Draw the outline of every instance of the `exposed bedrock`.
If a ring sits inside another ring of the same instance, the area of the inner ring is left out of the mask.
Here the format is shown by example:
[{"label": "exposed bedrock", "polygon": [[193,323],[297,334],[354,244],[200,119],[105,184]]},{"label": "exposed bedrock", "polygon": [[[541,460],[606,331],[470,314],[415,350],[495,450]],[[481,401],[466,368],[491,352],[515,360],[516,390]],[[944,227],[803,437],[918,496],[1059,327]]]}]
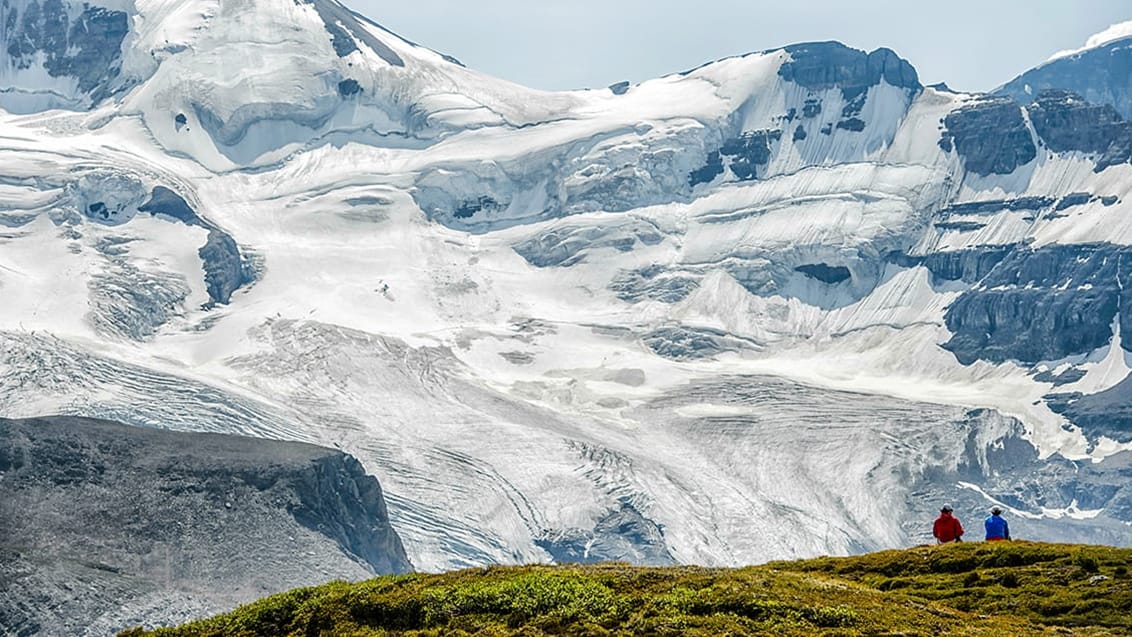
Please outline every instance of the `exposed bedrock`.
[{"label": "exposed bedrock", "polygon": [[945,129],[939,142],[940,148],[946,152],[957,151],[967,170],[978,175],[1009,174],[1019,167],[1028,163],[1036,157],[1036,149],[1031,132],[1024,119],[1022,107],[1011,98],[986,96],[978,99],[948,114],[944,119]]},{"label": "exposed bedrock", "polygon": [[[1113,337],[1113,324],[1119,311],[1122,335],[1132,333],[1132,295],[1124,294],[1122,288],[1132,289],[1132,248],[1103,244],[1047,246],[1039,249],[1019,248],[1003,253],[1003,248],[993,248],[982,254],[970,252],[947,257],[932,256],[929,267],[943,278],[979,282],[963,294],[947,309],[945,321],[953,336],[945,345],[963,365],[979,360],[998,362],[1013,360],[1029,364],[1088,353],[1108,344]],[[1124,347],[1132,352],[1132,339],[1125,339]],[[978,276],[989,267],[984,276]]]},{"label": "exposed bedrock", "polygon": [[163,186],[155,186],[148,201],[139,207],[137,211],[169,217],[191,226],[203,227],[209,231],[207,241],[198,251],[205,273],[205,281],[210,299],[215,304],[228,304],[233,293],[242,287],[255,282],[255,274],[252,266],[243,256],[236,241],[226,232],[200,217],[194,209],[177,193]]},{"label": "exposed bedrock", "polygon": [[1077,151],[1095,156],[1097,173],[1110,166],[1127,163],[1132,159],[1132,122],[1125,122],[1113,106],[1106,104],[1091,104],[1075,94],[1067,91],[1051,90],[1042,93],[1027,109],[1035,131],[1050,150],[1061,153]]},{"label": "exposed bedrock", "polygon": [[170,217],[187,225],[208,227],[207,225],[184,199],[174,191],[163,186],[157,186],[152,189],[149,199],[137,209],[141,212]]},{"label": "exposed bedrock", "polygon": [[972,249],[944,252],[935,252],[919,257],[910,257],[899,252],[888,255],[890,261],[904,267],[922,265],[931,272],[935,281],[962,281],[969,284],[974,284],[983,278],[1001,262],[1014,248],[1013,246],[987,246]]},{"label": "exposed bedrock", "polygon": [[797,266],[794,269],[812,278],[828,284],[837,284],[851,279],[851,272],[847,267],[841,266],[830,266],[824,263],[819,263],[815,264],[808,264]]},{"label": "exposed bedrock", "polygon": [[[317,11],[331,39],[332,46],[339,57],[345,57],[358,50],[358,42],[363,44],[392,66],[402,67],[406,64],[399,55],[378,38],[365,29],[361,22],[369,20],[333,0],[303,0]],[[375,26],[384,30],[380,25],[370,22]],[[458,64],[455,59],[448,60]]]},{"label": "exposed bedrock", "polygon": [[[1086,396],[1076,392],[1055,394],[1045,397],[1051,409],[1063,415],[1074,423],[1097,435],[1106,435],[1116,440],[1127,442],[1132,441],[1132,375],[1107,390]],[[1127,506],[1132,510],[1132,494],[1129,495]]]},{"label": "exposed bedrock", "polygon": [[205,267],[205,280],[210,298],[215,304],[228,304],[233,292],[244,286],[253,282],[255,278],[250,265],[244,262],[238,246],[233,238],[218,228],[211,228],[205,245],[200,248],[199,255]]},{"label": "exposed bedrock", "polygon": [[693,187],[700,184],[713,182],[720,175],[729,174],[728,180],[749,181],[758,179],[760,170],[765,168],[773,156],[783,135],[783,131],[779,129],[765,129],[741,132],[723,141],[721,146],[707,153],[702,165],[689,173],[688,184]]},{"label": "exposed bedrock", "polygon": [[720,155],[728,159],[729,166],[736,179],[743,181],[755,179],[757,175],[757,168],[767,165],[772,155],[772,146],[782,138],[782,130],[759,130],[742,133],[737,137],[725,142],[718,151]]},{"label": "exposed bedrock", "polygon": [[797,44],[785,47],[785,51],[790,54],[790,59],[780,67],[779,74],[784,80],[791,81],[814,91],[819,91],[831,88],[840,88],[846,100],[851,101],[883,80],[892,86],[918,92],[922,87],[914,67],[890,49],[880,48],[869,53],[848,47],[838,42],[829,41]]},{"label": "exposed bedrock", "polygon": [[223,610],[270,593],[338,578],[359,579],[371,574],[405,572],[411,568],[399,539],[389,524],[381,488],[356,460],[343,453],[310,445],[210,434],[190,434],[140,428],[81,418],[57,417],[0,421],[0,552],[0,585],[5,603],[0,604],[0,625],[20,635],[108,634],[132,624],[175,622]]},{"label": "exposed bedrock", "polygon": [[[122,44],[129,30],[128,13],[86,4],[79,5],[61,0],[4,0],[1,6],[0,43],[10,64],[17,69],[26,70],[39,63],[48,76],[54,78],[74,78],[79,95],[58,96],[63,101],[52,106],[79,106],[82,101],[97,102],[109,95],[121,64]],[[0,86],[0,96],[8,89],[18,92],[26,86]],[[0,104],[8,105],[5,99]]]}]

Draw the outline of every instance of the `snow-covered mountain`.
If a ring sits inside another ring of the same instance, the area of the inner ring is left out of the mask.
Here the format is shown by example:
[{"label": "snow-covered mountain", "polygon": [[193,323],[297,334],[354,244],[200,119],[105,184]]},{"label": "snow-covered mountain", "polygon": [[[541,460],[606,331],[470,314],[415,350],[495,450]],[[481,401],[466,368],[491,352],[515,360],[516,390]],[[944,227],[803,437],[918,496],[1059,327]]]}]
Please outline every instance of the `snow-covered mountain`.
[{"label": "snow-covered mountain", "polygon": [[1063,89],[1072,91],[1091,102],[1112,105],[1124,119],[1132,118],[1132,20],[1114,25],[1088,39],[1083,48],[1059,52],[1045,63],[1022,74],[996,91],[1027,104],[1046,89]]},{"label": "snow-covered mountain", "polygon": [[[137,0],[133,3],[3,0],[0,141],[0,417],[70,413],[144,425],[334,444],[359,458],[385,487],[392,521],[414,565],[429,570],[492,562],[622,559],[645,563],[733,564],[924,542],[931,513],[945,498],[969,519],[995,501],[1015,516],[1018,537],[1132,543],[1132,342],[1132,299],[1122,292],[1132,281],[1132,130],[1114,93],[1061,92],[962,94],[922,86],[913,67],[887,48],[865,53],[831,42],[801,44],[728,59],[638,85],[559,93],[535,91],[480,74],[391,33],[332,0]],[[1074,56],[1104,73],[1113,57]]]}]

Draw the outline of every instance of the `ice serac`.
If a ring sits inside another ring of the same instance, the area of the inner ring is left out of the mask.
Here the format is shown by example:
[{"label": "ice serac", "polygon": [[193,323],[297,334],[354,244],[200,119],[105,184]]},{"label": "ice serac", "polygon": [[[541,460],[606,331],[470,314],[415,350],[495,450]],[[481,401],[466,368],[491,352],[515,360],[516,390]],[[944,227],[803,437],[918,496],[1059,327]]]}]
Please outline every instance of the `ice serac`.
[{"label": "ice serac", "polygon": [[0,421],[0,533],[6,540],[0,548],[0,589],[5,591],[0,610],[0,626],[15,635],[105,635],[133,625],[173,623],[222,611],[266,594],[336,578],[360,579],[376,573],[403,573],[411,568],[398,537],[390,526],[381,487],[352,457],[337,451],[302,444],[211,434],[186,434],[79,418],[58,417]]},{"label": "ice serac", "polygon": [[[452,228],[480,233],[532,222],[598,211],[624,212],[645,206],[689,202],[714,184],[765,179],[808,166],[860,160],[891,143],[900,120],[922,87],[912,66],[887,48],[867,53],[832,41],[791,46],[724,60],[654,82],[648,82],[623,95],[600,116],[592,112],[579,127],[579,135],[543,145],[522,156],[483,161],[477,157],[438,165],[418,178],[415,200],[431,218]],[[683,89],[689,93],[688,109],[672,112],[658,111],[647,102],[674,98]],[[606,106],[595,95],[588,109]]]}]

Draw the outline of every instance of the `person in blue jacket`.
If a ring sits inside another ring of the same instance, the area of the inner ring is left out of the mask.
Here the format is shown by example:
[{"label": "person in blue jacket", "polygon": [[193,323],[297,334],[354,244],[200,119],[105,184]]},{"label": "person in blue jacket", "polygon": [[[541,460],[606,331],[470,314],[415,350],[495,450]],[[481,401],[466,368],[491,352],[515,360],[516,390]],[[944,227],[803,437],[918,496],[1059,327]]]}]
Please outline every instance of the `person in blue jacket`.
[{"label": "person in blue jacket", "polygon": [[1007,521],[1001,517],[1002,510],[997,505],[991,509],[991,515],[985,519],[986,541],[1005,541],[1011,539]]}]

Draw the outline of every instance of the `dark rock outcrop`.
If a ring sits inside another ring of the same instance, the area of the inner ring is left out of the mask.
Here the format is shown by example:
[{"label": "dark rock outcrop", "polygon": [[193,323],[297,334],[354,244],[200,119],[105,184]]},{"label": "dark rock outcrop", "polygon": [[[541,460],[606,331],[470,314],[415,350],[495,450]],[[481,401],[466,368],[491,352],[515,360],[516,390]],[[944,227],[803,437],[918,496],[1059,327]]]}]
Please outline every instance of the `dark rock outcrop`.
[{"label": "dark rock outcrop", "polygon": [[[1132,375],[1105,391],[1089,395],[1083,395],[1078,393],[1054,394],[1047,397],[1047,404],[1055,411],[1062,414],[1075,424],[1088,430],[1090,434],[1105,435],[1122,442],[1132,441]],[[1132,494],[1128,501],[1132,511]]]},{"label": "dark rock outcrop", "polygon": [[803,108],[803,117],[809,119],[815,118],[822,113],[822,103],[820,99],[816,98],[808,98],[804,101]]},{"label": "dark rock outcrop", "polygon": [[[1003,248],[995,248],[985,255],[971,253],[958,255],[952,260],[942,260],[936,255],[935,270],[942,278],[978,280],[978,286],[963,294],[946,310],[945,321],[953,336],[945,345],[963,365],[979,360],[998,362],[1014,360],[1029,364],[1088,353],[1109,343],[1113,335],[1112,324],[1119,310],[1122,333],[1132,333],[1132,297],[1122,294],[1122,288],[1132,285],[1132,249],[1104,244],[1088,245],[1055,245],[1036,250],[1020,248],[1012,250],[1000,257]],[[987,266],[991,266],[983,278],[978,276]],[[1124,348],[1132,349],[1131,341]]]},{"label": "dark rock outcrop", "polygon": [[1012,199],[1000,200],[987,200],[952,204],[938,211],[935,216],[946,218],[955,215],[994,215],[1004,211],[1039,211],[1054,205],[1057,200],[1051,197],[1039,196],[1029,196]]},{"label": "dark rock outcrop", "polygon": [[934,252],[915,260],[915,263],[902,262],[899,258],[896,262],[906,266],[920,264],[928,269],[936,280],[947,281],[961,281],[971,284],[978,282],[1003,260],[1009,252],[1013,250],[1013,246],[987,246],[982,248],[944,252]]},{"label": "dark rock outcrop", "polygon": [[700,168],[692,172],[689,177],[689,183],[692,187],[704,183],[709,183],[724,172],[724,168],[721,153],[717,150],[709,153],[704,165]]},{"label": "dark rock outcrop", "polygon": [[979,175],[1008,174],[1033,160],[1037,152],[1030,130],[1026,124],[1021,106],[1012,99],[1003,97],[983,97],[949,113],[944,119],[945,128],[938,145],[946,152],[957,151],[967,170]]},{"label": "dark rock outcrop", "polygon": [[340,96],[345,99],[358,95],[364,92],[360,84],[355,79],[346,79],[338,82],[338,91]]},{"label": "dark rock outcrop", "polygon": [[212,434],[191,434],[139,428],[88,419],[63,417],[0,421],[0,571],[0,626],[16,635],[109,634],[135,623],[166,623],[224,610],[267,594],[339,578],[359,579],[373,573],[399,573],[411,568],[397,535],[390,526],[380,485],[350,455],[310,445]]},{"label": "dark rock outcrop", "polygon": [[751,180],[757,178],[757,168],[765,165],[769,162],[772,150],[771,145],[779,141],[782,136],[782,130],[759,130],[746,132],[733,139],[726,141],[719,150],[719,154],[730,159],[730,167],[733,174],[740,180]]},{"label": "dark rock outcrop", "polygon": [[1132,441],[1132,375],[1114,386],[1095,394],[1084,395],[1077,393],[1046,395],[1046,403],[1053,410],[1091,433],[1109,437],[1123,442]]},{"label": "dark rock outcrop", "polygon": [[922,87],[914,67],[890,49],[880,48],[869,53],[848,47],[837,41],[804,43],[788,46],[784,49],[790,56],[790,60],[782,64],[778,73],[784,80],[793,82],[814,91],[840,88],[846,101],[852,101],[883,80],[892,86],[918,92]]},{"label": "dark rock outcrop", "polygon": [[799,272],[809,277],[828,284],[837,284],[851,279],[851,273],[849,269],[843,266],[832,266],[822,263],[816,264],[807,264],[795,267],[795,271]]},{"label": "dark rock outcrop", "polygon": [[[362,26],[359,22],[366,19],[350,10],[338,2],[322,0],[303,0],[317,11],[331,39],[332,46],[339,57],[345,57],[359,50],[357,43],[361,42],[390,65],[401,67],[405,65],[404,60],[394,51]],[[380,25],[373,24],[378,28],[383,29]]]},{"label": "dark rock outcrop", "polygon": [[157,186],[153,188],[150,199],[137,208],[141,212],[170,217],[190,226],[203,226],[207,225],[184,199],[171,189],[161,186]]},{"label": "dark rock outcrop", "polygon": [[153,190],[150,199],[137,209],[142,212],[170,217],[188,225],[203,227],[209,231],[208,239],[198,252],[203,264],[207,289],[213,304],[228,304],[233,292],[255,281],[254,272],[241,253],[238,244],[229,234],[201,217],[179,194],[162,186],[156,186]]},{"label": "dark rock outcrop", "polygon": [[1034,130],[1050,150],[1060,153],[1075,151],[1095,155],[1097,163],[1096,171],[1100,172],[1108,167],[1129,162],[1132,158],[1132,122],[1125,122],[1112,105],[1089,103],[1074,93],[1058,90],[1050,90],[1042,93],[1027,109]]},{"label": "dark rock outcrop", "polygon": [[851,118],[839,121],[836,126],[839,130],[845,130],[853,132],[861,132],[865,130],[866,124],[864,121],[856,117],[851,117]]},{"label": "dark rock outcrop", "polygon": [[21,15],[18,7],[3,1],[5,20],[0,25],[0,42],[5,43],[8,60],[16,69],[27,69],[42,60],[43,67],[51,77],[73,77],[77,82],[78,90],[96,102],[109,95],[111,81],[117,77],[121,61],[121,45],[129,31],[128,14],[88,4],[72,22],[70,17],[71,5],[63,0],[32,0],[25,5]]},{"label": "dark rock outcrop", "polygon": [[255,280],[250,267],[244,263],[238,246],[232,237],[218,228],[211,228],[205,245],[200,248],[199,253],[205,268],[205,280],[210,298],[217,304],[228,304],[233,292]]}]

